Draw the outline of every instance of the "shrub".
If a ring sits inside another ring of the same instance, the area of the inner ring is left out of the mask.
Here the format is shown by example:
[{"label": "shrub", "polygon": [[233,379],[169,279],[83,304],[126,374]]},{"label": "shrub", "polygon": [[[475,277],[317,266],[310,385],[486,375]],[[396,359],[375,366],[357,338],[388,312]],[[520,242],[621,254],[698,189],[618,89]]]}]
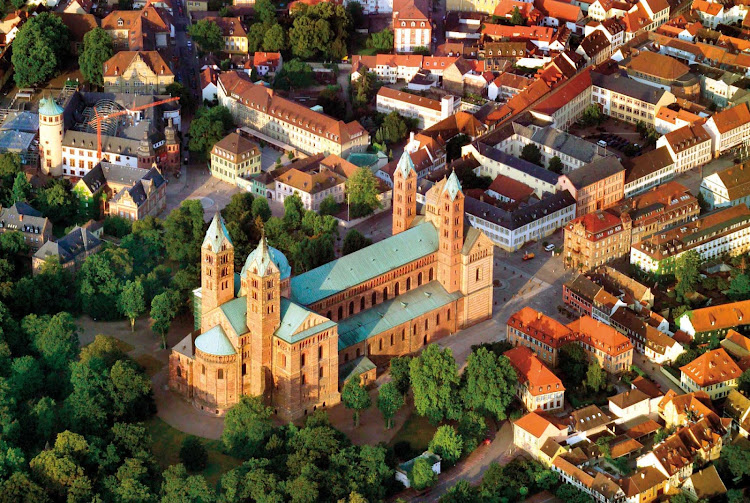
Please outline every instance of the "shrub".
[{"label": "shrub", "polygon": [[409,480],[412,487],[418,491],[431,487],[437,482],[437,474],[433,471],[431,466],[427,459],[421,457],[416,459],[412,468],[409,474]]},{"label": "shrub", "polygon": [[188,436],[182,443],[179,454],[180,459],[187,469],[194,472],[203,470],[206,468],[208,461],[208,453],[205,447],[197,437],[193,436]]},{"label": "shrub", "polygon": [[131,222],[123,217],[115,216],[110,216],[105,219],[103,223],[103,230],[105,234],[120,238],[121,238],[131,233]]}]

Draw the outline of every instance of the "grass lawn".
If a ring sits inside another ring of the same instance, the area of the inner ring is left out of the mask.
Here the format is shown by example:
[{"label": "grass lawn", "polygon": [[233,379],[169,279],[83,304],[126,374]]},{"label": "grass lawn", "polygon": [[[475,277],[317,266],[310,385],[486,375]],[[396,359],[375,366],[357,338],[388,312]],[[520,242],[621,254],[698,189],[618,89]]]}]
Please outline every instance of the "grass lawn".
[{"label": "grass lawn", "polygon": [[135,358],[135,361],[144,367],[145,371],[149,377],[152,377],[160,371],[164,367],[164,363],[158,360],[152,356],[147,354],[142,354]]},{"label": "grass lawn", "polygon": [[[171,465],[180,463],[179,452],[182,442],[188,435],[170,426],[157,416],[144,423],[152,437],[152,443],[154,455],[158,463],[165,469]],[[222,443],[218,440],[201,439],[209,454],[208,465],[202,474],[211,486],[216,486],[223,474],[241,464],[239,459],[221,453]]]},{"label": "grass lawn", "polygon": [[412,448],[416,451],[422,452],[428,448],[428,445],[438,427],[431,425],[427,418],[420,416],[414,411],[390,442],[391,447],[400,441],[405,441],[409,442]]}]

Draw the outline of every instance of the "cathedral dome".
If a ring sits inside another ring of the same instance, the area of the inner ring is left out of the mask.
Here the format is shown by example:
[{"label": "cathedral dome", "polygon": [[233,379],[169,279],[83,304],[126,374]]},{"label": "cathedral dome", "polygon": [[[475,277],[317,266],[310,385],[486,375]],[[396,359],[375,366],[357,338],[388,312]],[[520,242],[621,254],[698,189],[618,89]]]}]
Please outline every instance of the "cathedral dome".
[{"label": "cathedral dome", "polygon": [[291,276],[291,267],[287,259],[283,253],[277,249],[269,246],[268,245],[265,237],[263,237],[257,248],[250,253],[247,258],[241,273],[242,278],[251,267],[257,267],[257,274],[264,276],[270,264],[273,263],[280,273],[280,280],[285,280]]}]

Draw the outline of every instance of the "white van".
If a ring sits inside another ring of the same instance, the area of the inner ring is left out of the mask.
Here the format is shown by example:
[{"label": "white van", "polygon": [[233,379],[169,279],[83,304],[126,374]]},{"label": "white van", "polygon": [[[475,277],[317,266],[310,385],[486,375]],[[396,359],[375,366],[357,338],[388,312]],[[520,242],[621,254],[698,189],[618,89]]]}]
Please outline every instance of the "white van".
[{"label": "white van", "polygon": [[606,148],[608,145],[606,141],[602,140],[598,140],[597,143],[600,147]]}]

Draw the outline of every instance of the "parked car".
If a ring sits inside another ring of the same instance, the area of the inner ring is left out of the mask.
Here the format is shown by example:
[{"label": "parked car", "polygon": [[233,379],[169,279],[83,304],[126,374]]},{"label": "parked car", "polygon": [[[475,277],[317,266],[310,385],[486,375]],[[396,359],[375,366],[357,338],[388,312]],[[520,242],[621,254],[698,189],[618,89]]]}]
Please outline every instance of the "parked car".
[{"label": "parked car", "polygon": [[557,247],[553,244],[551,243],[547,245],[546,244],[545,249],[544,247],[545,251],[550,252],[554,251],[556,248]]},{"label": "parked car", "polygon": [[535,258],[535,254],[526,252],[523,257],[522,260],[525,261],[531,260]]}]

